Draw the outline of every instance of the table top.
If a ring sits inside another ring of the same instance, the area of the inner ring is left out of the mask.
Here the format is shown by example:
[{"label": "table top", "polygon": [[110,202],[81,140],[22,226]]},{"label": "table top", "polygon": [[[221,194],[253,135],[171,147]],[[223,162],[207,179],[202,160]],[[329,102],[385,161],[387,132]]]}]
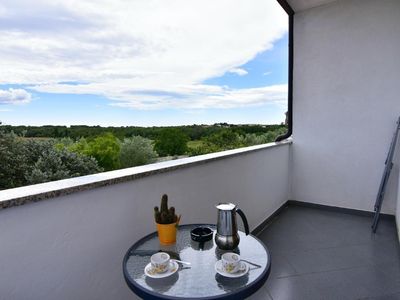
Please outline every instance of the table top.
[{"label": "table top", "polygon": [[[205,243],[201,249],[199,243],[191,240],[190,232],[194,227],[203,226],[211,228],[215,232],[215,225],[192,224],[179,226],[176,243],[170,246],[164,246],[159,244],[157,233],[155,232],[143,238],[134,244],[127,252],[123,261],[124,277],[129,287],[139,296],[146,299],[235,299],[248,297],[260,288],[268,277],[270,270],[270,255],[264,244],[255,237],[239,231],[240,241],[239,247],[232,251],[238,253],[242,259],[258,264],[261,268],[250,265],[250,271],[244,276],[237,278],[227,278],[215,272],[215,264],[226,251],[221,250],[217,248],[213,239]],[[169,277],[156,279],[147,277],[144,272],[144,268],[150,261],[150,256],[160,250],[169,253],[171,257],[184,261],[191,262],[190,268],[180,264],[179,271]]]}]

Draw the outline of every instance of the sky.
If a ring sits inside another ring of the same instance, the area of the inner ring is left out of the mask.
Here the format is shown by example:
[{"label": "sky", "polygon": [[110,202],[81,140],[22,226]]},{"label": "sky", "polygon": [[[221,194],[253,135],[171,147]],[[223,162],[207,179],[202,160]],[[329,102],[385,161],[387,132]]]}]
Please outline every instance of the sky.
[{"label": "sky", "polygon": [[20,125],[84,125],[119,126],[162,126],[218,123],[223,122],[234,124],[276,124],[284,121],[287,108],[287,16],[276,0],[112,0],[69,0],[35,0],[35,6],[28,0],[1,0],[0,8],[0,120],[3,124]]}]

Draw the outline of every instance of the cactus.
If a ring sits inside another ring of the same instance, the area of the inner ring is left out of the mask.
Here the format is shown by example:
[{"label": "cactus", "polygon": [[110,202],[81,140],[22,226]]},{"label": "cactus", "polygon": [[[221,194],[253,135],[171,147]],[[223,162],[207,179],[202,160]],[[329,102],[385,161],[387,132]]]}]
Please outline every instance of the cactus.
[{"label": "cactus", "polygon": [[160,212],[168,212],[168,196],[165,194],[164,194],[161,199]]},{"label": "cactus", "polygon": [[160,209],[156,206],[155,208],[154,206],[154,215],[156,223],[163,224],[168,224],[175,223],[179,222],[180,218],[180,216],[178,217],[175,213],[175,208],[173,207],[168,208],[168,197],[165,193],[161,198],[161,202]]},{"label": "cactus", "polygon": [[170,207],[169,210],[169,215],[171,224],[172,223],[176,222],[175,219],[176,215],[175,214],[175,209],[174,207]]},{"label": "cactus", "polygon": [[156,205],[156,207],[154,207],[154,215],[156,223],[160,223],[161,221],[161,212],[160,214],[159,209]]},{"label": "cactus", "polygon": [[168,213],[163,211],[162,213],[161,211],[161,222],[159,223],[164,224],[169,224],[170,222],[169,223],[169,218]]}]

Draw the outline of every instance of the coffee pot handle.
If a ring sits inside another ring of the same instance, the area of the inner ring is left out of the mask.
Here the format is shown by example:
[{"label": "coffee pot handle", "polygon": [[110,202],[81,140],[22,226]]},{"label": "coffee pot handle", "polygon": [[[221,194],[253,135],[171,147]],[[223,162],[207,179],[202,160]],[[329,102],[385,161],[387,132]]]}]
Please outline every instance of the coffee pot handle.
[{"label": "coffee pot handle", "polygon": [[236,211],[240,216],[241,217],[243,222],[246,235],[250,234],[249,233],[249,227],[247,219],[245,215],[241,209],[237,209]]}]

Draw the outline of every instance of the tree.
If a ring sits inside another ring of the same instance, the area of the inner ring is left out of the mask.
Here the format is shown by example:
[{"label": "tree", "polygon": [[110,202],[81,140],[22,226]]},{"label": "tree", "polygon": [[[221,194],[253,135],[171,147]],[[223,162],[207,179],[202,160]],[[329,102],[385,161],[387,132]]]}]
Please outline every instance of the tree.
[{"label": "tree", "polygon": [[25,177],[28,184],[33,184],[51,181],[58,180],[71,177],[65,165],[63,165],[61,158],[57,152],[58,151],[51,148],[45,150],[35,163],[32,170],[26,173]]},{"label": "tree", "polygon": [[54,147],[49,147],[43,151],[30,172],[27,172],[25,176],[28,184],[33,184],[57,180],[90,174],[99,172],[103,170],[98,165],[96,159],[84,155],[71,152],[66,149],[58,150]]},{"label": "tree", "polygon": [[217,146],[213,144],[205,142],[198,146],[194,148],[189,149],[189,154],[190,156],[194,156],[206,154],[221,151],[221,149]]},{"label": "tree", "polygon": [[97,173],[104,171],[99,165],[95,158],[85,155],[77,153],[71,152],[66,149],[58,152],[60,156],[62,162],[66,167],[69,172],[69,176],[72,177],[80,176]]},{"label": "tree", "polygon": [[87,155],[94,157],[102,168],[103,168],[107,171],[111,170],[118,169],[120,165],[119,160],[120,147],[120,143],[118,139],[111,133],[107,133],[97,137],[93,140],[89,142],[87,148],[84,152]]},{"label": "tree", "polygon": [[156,141],[154,148],[160,156],[177,155],[181,155],[185,154],[188,149],[187,147],[188,137],[180,129],[176,128],[168,128],[162,130],[159,135]]},{"label": "tree", "polygon": [[56,149],[60,150],[71,147],[71,146],[75,144],[73,139],[69,137],[65,137],[63,138],[57,139],[57,141],[54,146]]},{"label": "tree", "polygon": [[80,138],[79,140],[72,144],[68,145],[68,150],[70,150],[72,152],[84,154],[88,152],[88,143],[86,139],[84,138]]},{"label": "tree", "polygon": [[211,135],[205,139],[206,143],[211,144],[213,144],[220,148],[221,150],[232,149],[242,146],[240,143],[239,139],[239,135],[231,130],[232,129],[223,129],[218,132]]},{"label": "tree", "polygon": [[267,143],[269,142],[269,140],[267,136],[267,134],[257,135],[253,133],[249,134],[241,135],[239,138],[240,143],[244,145],[245,146],[249,146]]},{"label": "tree", "polygon": [[120,160],[121,166],[125,168],[130,167],[142,165],[154,162],[158,155],[153,149],[152,140],[144,138],[140,136],[134,136],[130,138],[125,138],[121,144],[120,156]]},{"label": "tree", "polygon": [[27,162],[26,153],[22,140],[18,139],[14,133],[4,133],[0,130],[0,189],[4,189],[18,187],[26,184],[25,173],[29,166]]},{"label": "tree", "polygon": [[95,159],[81,154],[73,153],[66,149],[57,150],[55,140],[24,140],[12,133],[6,134],[0,131],[0,167],[0,189],[14,188],[15,187],[61,179],[91,174],[102,171]]}]

